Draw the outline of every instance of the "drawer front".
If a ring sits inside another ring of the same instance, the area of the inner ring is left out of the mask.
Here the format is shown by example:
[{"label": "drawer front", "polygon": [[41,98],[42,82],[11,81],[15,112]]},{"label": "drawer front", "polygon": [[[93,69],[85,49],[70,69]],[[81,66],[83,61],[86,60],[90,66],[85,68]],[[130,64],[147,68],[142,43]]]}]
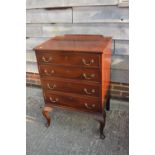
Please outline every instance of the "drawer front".
[{"label": "drawer front", "polygon": [[42,53],[37,53],[37,58],[39,63],[42,64],[51,64],[68,65],[83,66],[90,67],[88,66],[93,67],[99,67],[99,55],[97,54],[78,53],[74,53],[58,52],[50,52],[52,53],[40,52]]},{"label": "drawer front", "polygon": [[70,82],[66,82],[60,81],[53,79],[55,80],[42,80],[42,83],[44,90],[58,91],[62,92],[73,93],[83,95],[92,96],[99,97],[99,86],[94,85],[82,84]]},{"label": "drawer front", "polygon": [[99,105],[99,101],[98,99],[90,98],[92,99],[88,98],[83,98],[70,96],[62,95],[55,94],[46,92],[45,95],[45,99],[46,103],[50,104],[54,106],[59,106],[70,107],[76,109],[78,109],[86,111],[99,112],[100,110]]},{"label": "drawer front", "polygon": [[65,67],[45,65],[40,65],[39,67],[39,71],[42,78],[44,76],[53,77],[57,77],[73,79],[83,80],[94,81],[100,81],[100,70],[98,69],[94,69],[88,68],[90,69],[83,68],[69,67]]}]

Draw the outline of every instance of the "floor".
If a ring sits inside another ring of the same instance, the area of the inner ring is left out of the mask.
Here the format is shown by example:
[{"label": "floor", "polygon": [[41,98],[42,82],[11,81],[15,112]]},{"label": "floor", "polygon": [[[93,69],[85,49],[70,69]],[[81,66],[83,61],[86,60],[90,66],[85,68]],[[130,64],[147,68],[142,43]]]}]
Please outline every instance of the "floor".
[{"label": "floor", "polygon": [[45,121],[41,113],[41,107],[44,103],[42,93],[42,89],[28,86],[27,89],[27,104],[26,108],[27,112],[27,145],[26,143],[27,151],[27,155],[129,155],[129,134],[128,129],[129,121],[128,102],[124,102],[113,100],[111,100],[111,110],[107,114],[107,120],[105,128],[105,133],[106,137],[103,141],[99,137],[99,125],[90,115],[82,113],[63,110],[58,109],[54,109],[51,115],[52,117],[52,124],[48,129],[44,125]]}]

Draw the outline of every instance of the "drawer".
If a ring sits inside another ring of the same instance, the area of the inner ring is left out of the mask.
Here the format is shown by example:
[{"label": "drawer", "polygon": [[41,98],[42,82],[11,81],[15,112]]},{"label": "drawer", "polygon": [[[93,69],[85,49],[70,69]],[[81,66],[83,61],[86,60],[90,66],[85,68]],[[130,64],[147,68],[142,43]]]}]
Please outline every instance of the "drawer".
[{"label": "drawer", "polygon": [[61,95],[47,92],[43,94],[45,94],[45,100],[47,104],[50,104],[54,106],[59,106],[68,107],[72,108],[86,111],[99,112],[101,110],[100,107],[99,103],[99,99],[94,98],[90,97],[92,98],[85,98],[74,96]]},{"label": "drawer", "polygon": [[99,69],[85,68],[68,67],[53,66],[47,65],[40,65],[39,68],[39,70],[41,77],[47,76],[50,77],[57,77],[73,79],[83,80],[94,81],[100,81],[100,71]]},{"label": "drawer", "polygon": [[73,93],[82,95],[91,96],[99,97],[99,86],[97,85],[81,84],[80,83],[66,82],[58,80],[52,79],[54,80],[42,80],[42,85],[44,89],[44,90],[57,91],[62,92]]},{"label": "drawer", "polygon": [[45,52],[39,52],[41,53],[37,53],[37,57],[39,64],[50,64],[67,65],[81,66],[92,67],[99,67],[99,55],[97,54],[81,53],[73,53],[69,52],[71,53],[63,52],[49,52],[51,53]]}]

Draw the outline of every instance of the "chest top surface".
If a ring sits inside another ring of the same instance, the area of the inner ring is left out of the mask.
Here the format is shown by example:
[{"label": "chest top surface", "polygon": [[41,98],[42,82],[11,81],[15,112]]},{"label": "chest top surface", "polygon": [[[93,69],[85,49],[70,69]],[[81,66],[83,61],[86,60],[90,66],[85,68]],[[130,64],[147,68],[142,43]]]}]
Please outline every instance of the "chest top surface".
[{"label": "chest top surface", "polygon": [[39,45],[34,48],[35,51],[60,51],[83,52],[103,53],[106,48],[111,46],[112,40],[112,38],[110,37],[105,37],[101,35],[65,35],[61,36],[57,36],[50,39]]}]

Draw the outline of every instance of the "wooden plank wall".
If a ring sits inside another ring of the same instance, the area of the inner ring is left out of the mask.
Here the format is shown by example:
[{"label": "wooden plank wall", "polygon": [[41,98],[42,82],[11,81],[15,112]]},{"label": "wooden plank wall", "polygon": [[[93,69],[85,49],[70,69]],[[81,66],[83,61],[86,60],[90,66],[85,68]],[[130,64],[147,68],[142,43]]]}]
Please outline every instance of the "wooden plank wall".
[{"label": "wooden plank wall", "polygon": [[129,30],[128,32],[129,26],[129,10],[128,6],[120,4],[118,0],[77,0],[79,1],[71,0],[38,0],[27,0],[27,10],[26,14],[27,30],[26,50],[27,62],[27,72],[33,72],[38,73],[34,51],[32,51],[33,47],[42,42],[49,39],[51,37],[57,35],[70,33],[71,34],[100,34],[113,37],[113,45],[112,50],[113,52],[111,70],[111,81],[113,82],[128,83],[129,81]]}]

